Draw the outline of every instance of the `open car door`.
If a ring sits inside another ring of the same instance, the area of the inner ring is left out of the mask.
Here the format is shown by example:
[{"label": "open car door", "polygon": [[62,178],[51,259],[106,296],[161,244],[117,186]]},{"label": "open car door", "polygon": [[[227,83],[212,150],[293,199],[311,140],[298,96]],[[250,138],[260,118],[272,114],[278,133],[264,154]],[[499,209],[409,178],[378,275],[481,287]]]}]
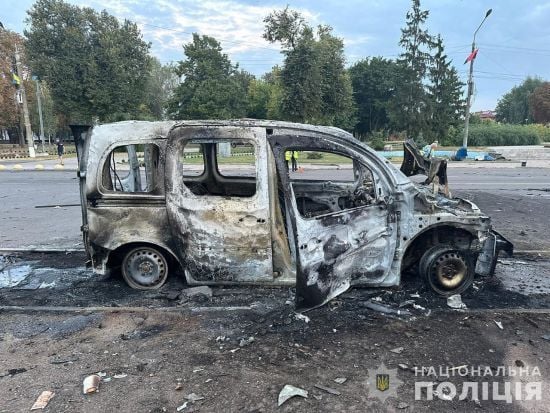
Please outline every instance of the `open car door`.
[{"label": "open car door", "polygon": [[[81,230],[85,249],[88,244],[88,233],[87,210],[86,185],[88,155],[89,139],[91,133],[92,127],[88,125],[69,125],[74,138],[76,151],[77,152],[78,168],[77,175],[79,179],[80,201],[81,205],[82,223]],[[87,260],[91,259],[89,251],[87,249]]]},{"label": "open car door", "polygon": [[428,158],[424,156],[418,148],[413,140],[411,139],[404,142],[404,155],[402,164],[400,170],[407,176],[422,174],[428,176],[424,183],[426,185],[432,182],[436,176],[439,180],[438,184],[447,185],[447,162],[445,159],[435,158]]},{"label": "open car door", "polygon": [[[271,136],[270,141],[273,150],[280,182],[279,199],[285,199],[281,208],[285,213],[289,243],[296,262],[296,308],[302,311],[312,309],[322,305],[345,291],[353,284],[382,285],[390,273],[396,247],[396,218],[390,198],[366,165],[366,160],[360,157],[345,145],[321,138],[294,136]],[[344,164],[342,168],[325,162],[319,166],[300,172],[289,171],[285,161],[285,151],[298,151],[301,161],[306,162],[314,156]]]}]

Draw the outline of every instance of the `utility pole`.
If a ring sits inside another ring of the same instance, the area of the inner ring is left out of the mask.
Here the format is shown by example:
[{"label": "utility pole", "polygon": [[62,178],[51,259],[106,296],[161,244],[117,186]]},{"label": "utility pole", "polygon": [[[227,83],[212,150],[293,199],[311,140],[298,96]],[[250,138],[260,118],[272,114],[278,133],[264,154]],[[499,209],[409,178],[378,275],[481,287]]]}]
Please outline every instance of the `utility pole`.
[{"label": "utility pole", "polygon": [[469,125],[471,105],[471,97],[473,93],[473,66],[475,58],[475,41],[476,35],[479,30],[487,18],[491,13],[493,9],[489,9],[486,13],[484,18],[474,33],[471,52],[470,56],[474,55],[473,56],[470,61],[468,83],[467,100],[465,118],[464,135],[463,142],[464,156],[467,156],[467,150],[469,129]]},{"label": "utility pole", "polygon": [[33,76],[34,81],[35,80],[36,84],[36,88],[37,102],[39,115],[40,131],[40,138],[42,150],[42,153],[45,153],[44,142],[45,138],[44,137],[44,133],[43,116],[42,112],[41,95],[40,82],[38,78],[39,77]]},{"label": "utility pole", "polygon": [[16,68],[17,74],[21,80],[19,86],[21,95],[24,120],[26,135],[28,143],[29,156],[32,158],[36,157],[34,147],[33,136],[30,121],[28,109],[27,99],[24,85],[22,73],[22,66],[21,66],[19,50],[17,44],[15,44],[15,52]]}]

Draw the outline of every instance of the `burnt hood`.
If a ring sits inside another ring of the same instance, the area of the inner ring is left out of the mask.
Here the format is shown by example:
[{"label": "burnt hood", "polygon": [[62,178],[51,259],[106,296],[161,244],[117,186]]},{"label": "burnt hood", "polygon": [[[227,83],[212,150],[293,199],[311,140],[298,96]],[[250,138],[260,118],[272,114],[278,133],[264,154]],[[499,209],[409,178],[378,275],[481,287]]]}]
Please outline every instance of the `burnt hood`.
[{"label": "burnt hood", "polygon": [[427,178],[424,182],[424,184],[428,184],[432,182],[436,176],[439,178],[439,183],[443,185],[447,184],[447,160],[433,157],[431,158],[424,156],[413,140],[409,139],[403,143],[404,151],[403,161],[400,170],[407,176],[422,174],[427,176]]}]

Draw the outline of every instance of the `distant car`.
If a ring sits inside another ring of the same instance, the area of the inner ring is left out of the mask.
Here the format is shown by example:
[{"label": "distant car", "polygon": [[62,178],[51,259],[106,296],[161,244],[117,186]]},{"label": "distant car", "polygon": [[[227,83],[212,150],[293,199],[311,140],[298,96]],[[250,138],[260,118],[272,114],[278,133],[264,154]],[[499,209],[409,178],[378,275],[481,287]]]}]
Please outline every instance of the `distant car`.
[{"label": "distant car", "polygon": [[[348,133],[336,128],[278,122],[245,120],[241,121],[123,122],[93,127],[73,126],[78,153],[84,241],[91,264],[97,273],[104,274],[111,268],[119,267],[126,282],[135,289],[161,288],[170,273],[180,268],[189,284],[237,284],[296,285],[298,309],[309,309],[323,304],[354,285],[390,287],[398,285],[404,271],[415,270],[436,293],[446,296],[464,291],[472,284],[475,274],[493,274],[500,249],[512,254],[513,246],[491,227],[490,220],[472,202],[458,198],[449,198],[428,185],[433,180],[446,178],[446,168],[423,158],[413,147],[406,148],[404,171],[410,174],[424,171],[429,177],[424,185],[414,183],[388,161]],[[323,153],[323,159],[338,159],[341,164],[322,166],[301,173],[289,172],[285,159],[285,151]],[[219,153],[218,146],[225,143],[250,145],[254,153],[248,164],[232,164]]]}]

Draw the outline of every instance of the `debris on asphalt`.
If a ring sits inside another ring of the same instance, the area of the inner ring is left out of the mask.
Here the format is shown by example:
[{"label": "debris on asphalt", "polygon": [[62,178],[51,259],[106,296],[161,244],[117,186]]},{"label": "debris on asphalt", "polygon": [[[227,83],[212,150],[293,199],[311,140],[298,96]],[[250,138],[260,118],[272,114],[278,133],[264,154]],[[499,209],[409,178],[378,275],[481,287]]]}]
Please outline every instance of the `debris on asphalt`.
[{"label": "debris on asphalt", "polygon": [[201,400],[204,400],[204,397],[196,394],[197,393],[191,393],[185,396],[185,397],[189,402],[194,403]]},{"label": "debris on asphalt", "polygon": [[185,402],[181,405],[176,408],[177,412],[179,412],[185,409],[187,406],[189,402],[190,401],[187,401]]},{"label": "debris on asphalt", "polygon": [[298,320],[304,321],[306,324],[310,322],[310,318],[307,316],[303,314],[299,313],[295,313],[295,319]]},{"label": "debris on asphalt", "polygon": [[123,374],[125,373],[121,374],[115,374],[113,377],[113,378],[118,379],[124,378],[127,377],[127,374]]},{"label": "debris on asphalt", "polygon": [[542,338],[542,339],[550,341],[550,334],[546,334],[540,337]]},{"label": "debris on asphalt", "polygon": [[525,365],[523,361],[521,360],[515,360],[515,365],[518,367],[525,367]]},{"label": "debris on asphalt", "polygon": [[198,286],[196,287],[186,288],[181,291],[180,298],[182,300],[190,299],[198,301],[206,301],[211,299],[213,294],[211,288],[207,286]]},{"label": "debris on asphalt", "polygon": [[14,375],[26,372],[28,370],[25,368],[11,368],[13,369],[8,369],[8,375],[10,376],[14,376]]},{"label": "debris on asphalt", "polygon": [[305,390],[294,386],[292,385],[286,384],[280,392],[278,398],[278,406],[280,406],[288,400],[293,397],[297,396],[305,398],[309,397],[308,396],[308,391]]},{"label": "debris on asphalt", "polygon": [[314,387],[315,387],[326,392],[330,394],[336,395],[340,395],[341,394],[338,390],[328,387],[319,384],[315,384]]},{"label": "debris on asphalt", "polygon": [[255,338],[252,336],[251,336],[247,338],[241,338],[239,342],[239,347],[244,347],[249,345],[255,341]]},{"label": "debris on asphalt", "polygon": [[403,352],[404,348],[405,347],[399,347],[395,348],[390,350],[390,351],[396,354],[401,354]]},{"label": "debris on asphalt", "polygon": [[335,378],[334,381],[339,384],[342,384],[346,382],[347,380],[347,378],[343,377],[337,377],[339,378]]},{"label": "debris on asphalt", "polygon": [[85,378],[83,382],[83,394],[90,394],[98,391],[101,380],[99,373],[97,374],[90,375]]},{"label": "debris on asphalt", "polygon": [[455,294],[453,295],[448,297],[447,299],[447,303],[448,307],[455,309],[467,309],[466,305],[462,302],[461,295],[459,294]]},{"label": "debris on asphalt", "polygon": [[176,385],[175,390],[178,391],[183,389],[183,384],[180,382],[179,381]]},{"label": "debris on asphalt", "polygon": [[409,407],[409,404],[408,404],[404,402],[399,402],[398,406],[396,407],[399,409],[405,409]]},{"label": "debris on asphalt", "polygon": [[402,364],[398,364],[398,367],[403,370],[409,370],[409,366],[406,364],[400,363]]},{"label": "debris on asphalt", "polygon": [[386,314],[395,315],[404,315],[408,316],[412,315],[408,310],[400,309],[396,309],[386,305],[373,302],[372,301],[368,301],[360,303],[361,306],[368,308],[372,310]]},{"label": "debris on asphalt", "polygon": [[503,326],[502,322],[496,321],[496,320],[494,321],[496,325],[497,325],[499,329],[503,330]]},{"label": "debris on asphalt", "polygon": [[30,410],[33,410],[44,409],[52,398],[54,397],[55,393],[51,391],[43,391],[39,396],[32,406]]}]

